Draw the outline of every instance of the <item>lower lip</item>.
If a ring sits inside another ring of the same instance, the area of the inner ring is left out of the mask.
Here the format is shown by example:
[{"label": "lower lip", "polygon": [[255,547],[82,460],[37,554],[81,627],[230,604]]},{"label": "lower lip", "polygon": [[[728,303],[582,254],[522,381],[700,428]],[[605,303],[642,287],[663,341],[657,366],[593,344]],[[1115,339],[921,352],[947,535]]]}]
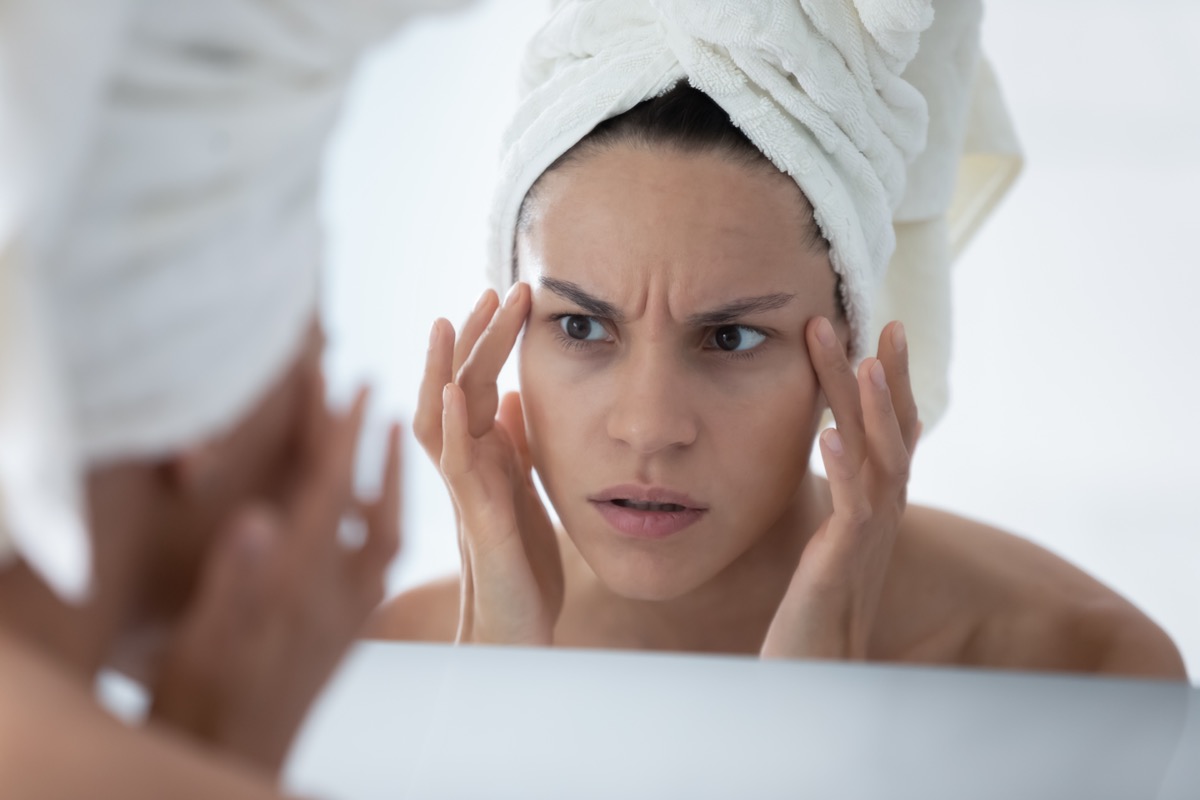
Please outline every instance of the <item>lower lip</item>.
[{"label": "lower lip", "polygon": [[644,511],[623,507],[607,501],[592,501],[601,515],[617,532],[633,538],[652,539],[660,539],[668,537],[688,527],[700,519],[706,511],[699,509],[686,509],[679,511]]}]

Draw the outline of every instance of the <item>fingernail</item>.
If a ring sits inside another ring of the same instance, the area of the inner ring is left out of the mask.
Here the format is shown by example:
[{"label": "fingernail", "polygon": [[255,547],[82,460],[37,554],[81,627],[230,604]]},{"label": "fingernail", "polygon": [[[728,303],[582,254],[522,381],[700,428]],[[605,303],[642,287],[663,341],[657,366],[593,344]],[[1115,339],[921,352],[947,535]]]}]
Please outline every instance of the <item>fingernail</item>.
[{"label": "fingernail", "polygon": [[504,307],[509,307],[515,304],[519,291],[520,283],[514,283],[512,287],[509,289],[504,302]]},{"label": "fingernail", "polygon": [[904,326],[902,322],[898,322],[893,326],[892,339],[893,347],[898,352],[903,352],[907,344]]},{"label": "fingernail", "polygon": [[439,320],[434,322],[430,332],[429,345],[429,349],[433,349],[439,338],[439,327]]},{"label": "fingernail", "polygon": [[835,428],[829,428],[821,435],[827,448],[836,455],[840,456],[843,452],[843,444],[840,436]]},{"label": "fingernail", "polygon": [[836,346],[837,342],[835,333],[828,319],[822,317],[818,323],[817,330],[817,335],[818,339],[823,346],[832,348]]},{"label": "fingernail", "polygon": [[451,389],[452,384],[446,384],[443,389],[443,406],[448,408],[452,402],[453,396]]},{"label": "fingernail", "polygon": [[886,375],[881,363],[877,359],[869,369],[870,378],[877,388],[881,390],[887,390]]},{"label": "fingernail", "polygon": [[485,304],[488,299],[489,294],[489,290],[485,290],[480,297],[475,306],[472,313],[478,312],[483,308]]}]

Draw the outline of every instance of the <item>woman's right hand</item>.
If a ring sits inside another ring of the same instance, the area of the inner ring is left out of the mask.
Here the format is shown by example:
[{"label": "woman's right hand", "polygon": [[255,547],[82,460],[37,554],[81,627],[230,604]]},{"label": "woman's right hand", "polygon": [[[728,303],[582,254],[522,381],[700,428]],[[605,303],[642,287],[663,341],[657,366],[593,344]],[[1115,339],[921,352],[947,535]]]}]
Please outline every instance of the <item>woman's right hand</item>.
[{"label": "woman's right hand", "polygon": [[[367,501],[356,496],[353,477],[359,436],[365,412],[366,395],[363,391],[347,414],[329,411],[320,374],[313,371],[302,439],[295,451],[295,470],[291,487],[278,502],[253,502],[234,513],[204,566],[190,604],[165,651],[153,683],[152,722],[167,725],[277,775],[312,702],[384,596],[387,567],[398,549],[401,508],[400,442],[398,425],[391,428],[378,499]],[[338,530],[347,522],[358,522],[362,541],[347,545]]]},{"label": "woman's right hand", "polygon": [[496,294],[487,290],[469,317],[457,342],[452,324],[441,318],[434,323],[414,424],[414,433],[441,473],[455,504],[462,566],[458,642],[537,645],[549,645],[562,606],[564,585],[563,569],[555,531],[534,485],[520,398],[516,392],[499,399],[497,377],[514,346],[531,307],[529,285],[517,283],[500,308]]}]

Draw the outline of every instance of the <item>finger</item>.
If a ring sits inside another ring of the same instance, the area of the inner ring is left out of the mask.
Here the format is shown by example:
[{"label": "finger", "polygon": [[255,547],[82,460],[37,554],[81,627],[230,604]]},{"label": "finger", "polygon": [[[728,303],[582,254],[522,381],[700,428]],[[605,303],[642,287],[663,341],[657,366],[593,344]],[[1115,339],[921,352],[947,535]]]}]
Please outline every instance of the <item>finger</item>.
[{"label": "finger", "polygon": [[399,426],[394,424],[389,428],[387,453],[384,466],[379,497],[373,502],[366,505],[364,515],[367,525],[367,539],[354,558],[355,567],[362,582],[367,583],[382,575],[400,548],[401,503],[402,493],[402,445]]},{"label": "finger", "polygon": [[435,464],[440,458],[442,434],[441,422],[442,412],[442,391],[444,386],[452,380],[453,372],[452,362],[455,345],[455,333],[449,322],[440,318],[433,323],[424,372],[419,390],[417,407],[413,422],[413,432],[418,441]]},{"label": "finger", "polygon": [[500,371],[512,350],[528,315],[530,301],[528,284],[516,283],[500,308],[456,375],[456,383],[463,388],[466,399],[470,434],[475,437],[481,436],[493,426],[498,407],[498,391],[496,383]]},{"label": "finger", "polygon": [[477,341],[492,319],[499,304],[499,299],[495,291],[489,288],[482,294],[473,310],[463,325],[462,333],[454,349],[453,366],[453,374],[457,374],[474,348]]},{"label": "finger", "polygon": [[211,564],[205,571],[197,590],[195,611],[189,620],[212,634],[219,630],[231,632],[236,628],[252,627],[263,605],[265,577],[271,552],[276,545],[279,533],[277,520],[265,509],[254,508],[240,512],[233,520],[218,547]]},{"label": "finger", "polygon": [[466,401],[462,388],[454,383],[447,383],[443,390],[443,442],[440,466],[443,474],[453,491],[460,478],[470,470],[473,464],[474,443],[469,433],[466,415]]},{"label": "finger", "polygon": [[532,461],[527,440],[521,398],[519,392],[508,392],[501,400],[499,412],[499,422],[509,436],[520,458],[523,471],[528,474],[532,468]]},{"label": "finger", "polygon": [[305,408],[297,451],[298,469],[295,483],[291,485],[287,496],[290,502],[294,501],[315,478],[313,472],[321,463],[322,454],[328,446],[328,440],[333,424],[333,419],[326,402],[326,386],[322,369],[318,367],[307,373],[307,379]]},{"label": "finger", "polygon": [[810,321],[806,329],[806,338],[812,362],[820,384],[834,417],[848,463],[860,463],[864,454],[865,434],[858,380],[828,319],[818,316]]},{"label": "finger", "polygon": [[[479,444],[469,433],[465,395],[457,384],[447,384],[444,398],[444,439],[442,461],[442,471],[459,514],[464,540],[459,543],[473,552],[480,548],[494,554],[498,547],[506,553],[498,556],[503,560],[511,557],[510,547],[503,546],[515,541],[519,551],[521,545],[515,527],[511,488],[506,478],[503,486],[489,485],[478,472],[476,454]],[[478,570],[478,565],[473,564],[473,569]]]},{"label": "finger", "polygon": [[290,528],[294,533],[298,550],[323,558],[330,549],[338,546],[337,531],[342,516],[354,499],[353,488],[354,470],[358,443],[370,391],[364,388],[359,390],[349,411],[334,418],[324,451],[316,455],[321,461],[311,471],[313,477],[289,510],[287,517]]},{"label": "finger", "polygon": [[899,321],[893,321],[886,326],[881,333],[879,342],[878,357],[883,366],[900,430],[902,439],[910,454],[914,451],[918,430],[918,410],[913,393],[910,376],[906,334],[903,324]]},{"label": "finger", "polygon": [[859,369],[859,380],[867,438],[867,444],[873,479],[884,478],[890,487],[902,490],[907,484],[910,455],[900,427],[882,363],[877,358],[868,358],[863,361]]},{"label": "finger", "polygon": [[469,432],[465,397],[462,388],[452,382],[444,386],[443,401],[443,445],[440,465],[441,471],[454,503],[459,523],[459,547],[464,563],[470,560],[470,545],[466,537],[467,530],[473,530],[479,519],[479,494],[471,473],[475,465],[476,442]]},{"label": "finger", "polygon": [[858,463],[849,459],[844,437],[840,435],[840,431],[831,428],[825,430],[818,439],[830,489],[833,506],[833,519],[841,524],[834,526],[834,531],[857,530],[863,528],[870,519],[872,511]]}]

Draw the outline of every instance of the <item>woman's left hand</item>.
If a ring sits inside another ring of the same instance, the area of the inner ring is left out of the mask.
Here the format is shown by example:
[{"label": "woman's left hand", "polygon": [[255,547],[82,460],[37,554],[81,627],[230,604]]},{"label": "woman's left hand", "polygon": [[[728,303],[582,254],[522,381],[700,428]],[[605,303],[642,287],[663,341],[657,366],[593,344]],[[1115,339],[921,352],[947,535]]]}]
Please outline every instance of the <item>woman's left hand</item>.
[{"label": "woman's left hand", "polygon": [[768,631],[761,651],[762,657],[864,660],[897,532],[905,510],[911,457],[921,428],[909,378],[907,348],[902,325],[893,321],[881,333],[877,358],[866,358],[854,373],[828,319],[816,318],[809,323],[805,334],[816,373],[834,416],[837,428],[824,431],[818,438],[832,496],[833,512],[810,539]]},{"label": "woman's left hand", "polygon": [[[386,569],[399,547],[400,491],[400,443],[398,426],[391,426],[379,497],[370,503],[356,499],[353,488],[355,456],[366,400],[362,392],[349,413],[332,415],[321,400],[310,409],[296,482],[281,505],[249,507],[234,515],[203,571],[193,601],[167,651],[153,687],[152,723],[167,724],[274,775],[281,769],[293,739],[313,700],[384,595]],[[365,535],[357,547],[347,546],[338,533],[343,521],[357,516]],[[323,399],[323,385],[313,393]]]}]

